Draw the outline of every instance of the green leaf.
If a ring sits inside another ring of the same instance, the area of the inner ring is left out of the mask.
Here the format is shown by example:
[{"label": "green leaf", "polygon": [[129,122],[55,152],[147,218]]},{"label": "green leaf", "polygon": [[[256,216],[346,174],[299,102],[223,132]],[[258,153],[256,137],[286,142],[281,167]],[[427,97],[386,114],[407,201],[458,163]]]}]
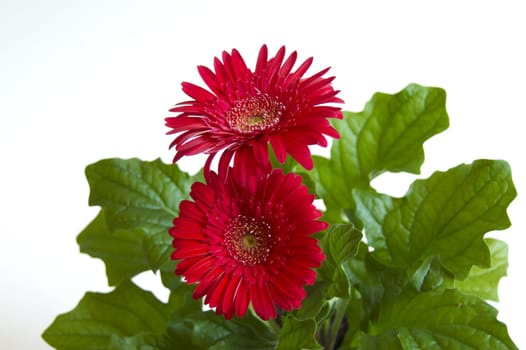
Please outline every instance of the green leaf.
[{"label": "green leaf", "polygon": [[[233,349],[262,350],[271,350],[275,349],[277,340],[276,335],[260,320],[252,315],[246,316],[242,319],[225,320],[220,316],[210,313],[219,321],[218,323],[228,330],[229,335],[209,349],[214,350],[218,350],[222,349],[226,350]],[[201,331],[201,337],[207,336],[208,332],[207,328],[203,328]]]},{"label": "green leaf", "polygon": [[305,169],[298,164],[296,160],[287,154],[286,160],[283,164],[278,161],[272,148],[269,143],[268,149],[269,151],[269,159],[271,163],[272,169],[282,169],[284,173],[289,173],[293,172],[297,175],[301,176],[302,182],[309,190],[309,192],[314,193],[316,192],[316,188],[314,183],[309,173],[305,171]]},{"label": "green leaf", "polygon": [[295,172],[300,169],[304,169],[300,166],[299,166],[298,162],[288,154],[287,155],[284,163],[280,163],[277,159],[274,152],[272,147],[271,147],[269,143],[268,148],[269,160],[273,169],[277,169],[278,168],[282,169],[285,173],[294,172]]},{"label": "green leaf", "polygon": [[111,292],[107,294],[88,292],[74,309],[67,313],[58,316],[43,334],[44,340],[53,347],[60,350],[77,349],[107,349],[121,342],[127,343],[125,338],[142,334],[146,336],[158,336],[164,333],[172,310],[165,304],[156,299],[152,293],[143,290],[130,282],[125,282],[117,287]]},{"label": "green leaf", "polygon": [[211,311],[203,312],[199,311],[192,314],[182,315],[176,313],[170,323],[168,331],[168,338],[169,348],[186,349],[198,349],[223,350],[236,349],[259,350],[275,350],[277,339],[277,335],[258,318],[249,313],[242,319],[235,318],[227,320]]},{"label": "green leaf", "polygon": [[468,276],[465,280],[453,282],[456,287],[466,294],[470,294],[478,296],[483,299],[489,300],[498,301],[498,285],[499,281],[502,277],[506,276],[508,264],[508,247],[506,243],[502,241],[494,239],[486,239],[486,242],[489,247],[491,256],[491,266],[488,268],[480,268],[476,266],[473,266]]},{"label": "green leaf", "polygon": [[158,232],[171,226],[173,218],[178,215],[178,206],[180,201],[187,198],[194,179],[174,165],[162,163],[159,159],[151,162],[142,161],[135,159],[105,159],[90,165],[86,169],[86,174],[90,187],[89,205],[100,205],[104,210],[105,220],[110,230],[121,229],[134,229],[139,228],[149,231]]},{"label": "green leaf", "polygon": [[304,320],[314,318],[319,314],[323,306],[327,303],[326,296],[326,289],[329,287],[330,283],[326,281],[318,280],[314,285],[305,287],[307,294],[306,298],[304,299],[300,308],[292,312],[295,318],[299,320]]},{"label": "green leaf", "polygon": [[146,257],[143,251],[143,241],[147,235],[141,229],[129,230],[117,230],[114,232],[110,232],[105,223],[104,217],[102,210],[97,216],[79,235],[77,239],[81,252],[86,253],[93,257],[99,258],[104,261],[109,285],[116,285],[126,279],[130,279],[141,272],[148,270],[150,266]]},{"label": "green leaf", "polygon": [[333,225],[329,231],[325,233],[320,241],[321,246],[326,258],[318,272],[321,280],[331,283],[327,288],[326,296],[329,298],[336,296],[343,297],[347,297],[349,292],[349,287],[346,275],[343,269],[343,264],[357,253],[362,236],[361,232],[355,229],[353,225],[349,224],[344,224],[340,225]]},{"label": "green leaf", "polygon": [[411,282],[417,291],[426,291],[439,289],[452,288],[454,287],[454,276],[441,265],[438,257],[432,256],[425,260],[423,264],[411,275]]},{"label": "green leaf", "polygon": [[167,229],[157,232],[150,232],[140,229],[117,229],[111,233],[105,222],[105,218],[102,211],[97,216],[79,235],[77,239],[81,252],[86,253],[93,257],[99,258],[104,261],[109,285],[115,286],[125,279],[130,279],[143,271],[159,269],[161,264],[169,260],[171,252],[171,238],[168,234]]},{"label": "green leaf", "polygon": [[179,315],[184,318],[185,316],[202,310],[202,303],[201,299],[195,299],[192,297],[195,286],[185,283],[180,276],[175,275],[175,261],[171,261],[161,267],[161,278],[164,285],[171,290],[169,304],[174,305],[175,312]]},{"label": "green leaf", "polygon": [[364,222],[366,233],[371,246],[375,249],[373,256],[384,263],[400,267],[409,267],[411,275],[430,257],[437,256],[443,266],[454,274],[457,279],[464,279],[473,265],[488,267],[490,263],[489,251],[482,236],[489,231],[508,228],[510,223],[505,210],[516,195],[509,166],[505,161],[478,160],[468,165],[464,164],[451,169],[446,172],[436,172],[429,179],[415,181],[404,198],[397,200],[370,191],[354,190],[354,197],[357,204],[357,216]]},{"label": "green leaf", "polygon": [[378,322],[371,326],[370,333],[362,338],[362,349],[494,349],[501,350],[518,349],[509,337],[509,336],[505,325],[497,320],[497,310],[477,297],[464,295],[456,290],[451,290],[425,292],[412,297],[412,294],[402,296],[393,302],[383,305]]},{"label": "green leaf", "polygon": [[[344,264],[344,271],[351,285],[351,299],[350,304],[356,313],[361,315],[361,320],[350,320],[350,332],[357,332],[366,330],[369,325],[369,323],[377,319],[382,304],[390,300],[396,300],[399,296],[407,287],[409,283],[406,269],[402,269],[385,265],[377,261],[368,250],[368,246],[362,242],[359,247],[358,254]],[[351,318],[356,316],[350,315]]]},{"label": "green leaf", "polygon": [[[344,265],[344,271],[352,287],[350,296],[351,298],[351,305],[355,310],[355,312],[361,314],[366,323],[370,320],[374,320],[378,312],[379,305],[383,299],[385,290],[381,278],[381,274],[380,270],[376,268],[371,260],[367,245],[362,242],[359,246],[358,254]],[[351,323],[352,326],[351,331],[355,332],[359,331],[363,328],[367,327],[368,324],[362,325],[353,317]]]},{"label": "green leaf", "polygon": [[290,315],[283,318],[283,325],[280,332],[279,341],[276,350],[303,349],[315,350],[316,349],[323,349],[315,339],[316,323],[314,320],[310,319],[302,321],[298,320]]},{"label": "green leaf", "polygon": [[404,327],[399,330],[398,334],[398,338],[402,347],[402,349],[407,350],[412,350],[424,348],[425,349],[432,349],[436,345],[433,340],[426,339],[427,341],[423,344],[418,344],[418,340],[413,337],[410,332],[411,331]]},{"label": "green leaf", "polygon": [[356,214],[357,216],[365,226],[365,231],[367,238],[368,245],[372,247],[384,247],[386,238],[384,232],[383,224],[388,214],[394,211],[400,204],[400,199],[390,197],[372,190],[365,190],[355,189],[353,192],[353,197],[356,204]]},{"label": "green leaf", "polygon": [[[349,155],[356,167],[353,173],[364,181],[367,181],[386,171],[399,172],[419,173],[420,167],[424,160],[423,143],[430,137],[448,128],[449,122],[445,106],[446,94],[443,89],[410,84],[401,91],[393,95],[381,93],[376,93],[366,105],[364,111],[347,116],[351,133],[348,138],[343,135],[340,151],[354,148],[356,153]],[[353,147],[345,146],[343,142],[350,144],[357,143]]]},{"label": "green leaf", "polygon": [[126,337],[112,336],[110,341],[109,350],[162,350],[166,349],[166,340],[164,336],[156,336],[149,334],[147,335],[141,334],[136,336]]},{"label": "green leaf", "polygon": [[[412,281],[417,290],[423,291],[452,288],[457,288],[465,294],[474,295],[486,300],[498,301],[498,286],[500,279],[506,275],[508,263],[507,260],[507,253],[508,249],[506,243],[495,239],[485,239],[485,243],[489,246],[491,257],[491,266],[487,268],[481,268],[477,266],[472,267],[466,279],[462,280],[456,280],[452,274],[443,268],[438,258],[434,257],[429,259],[412,275]],[[417,279],[421,283],[416,283]]]},{"label": "green leaf", "polygon": [[330,159],[314,157],[315,165],[311,175],[317,185],[316,192],[324,199],[327,210],[327,217],[334,222],[342,222],[342,209],[353,209],[352,188],[370,188],[370,181],[384,171],[419,173],[420,167],[424,160],[423,143],[432,136],[446,129],[449,123],[445,107],[446,94],[442,89],[411,84],[401,91],[393,95],[376,93],[360,113],[345,112],[343,120],[335,120],[333,124],[340,134],[340,139],[333,142]]},{"label": "green leaf", "polygon": [[202,176],[191,177],[186,173],[181,171],[174,165],[163,164],[158,160],[151,162],[146,162],[135,159],[105,159],[86,167],[86,174],[91,188],[90,205],[100,205],[102,209],[98,216],[80,233],[77,239],[81,251],[104,261],[109,285],[116,285],[125,279],[129,279],[141,272],[148,270],[156,271],[169,259],[172,251],[171,238],[168,233],[168,229],[172,224],[173,219],[178,213],[178,205],[181,200],[188,198],[191,184]]},{"label": "green leaf", "polygon": [[142,246],[143,254],[147,260],[148,265],[150,269],[156,271],[164,264],[168,261],[170,261],[170,258],[173,251],[172,244],[172,238],[169,234],[167,229],[163,229],[158,231],[151,231],[144,235],[144,238],[142,242]]}]

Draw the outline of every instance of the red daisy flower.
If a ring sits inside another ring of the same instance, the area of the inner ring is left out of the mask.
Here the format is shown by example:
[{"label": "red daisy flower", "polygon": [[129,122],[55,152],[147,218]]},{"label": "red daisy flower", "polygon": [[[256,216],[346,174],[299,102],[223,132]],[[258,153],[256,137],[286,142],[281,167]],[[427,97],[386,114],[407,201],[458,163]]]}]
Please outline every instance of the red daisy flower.
[{"label": "red daisy flower", "polygon": [[210,155],[205,166],[207,173],[212,159],[219,151],[224,150],[219,161],[219,173],[224,173],[233,157],[235,164],[243,164],[250,167],[258,167],[266,172],[271,168],[268,156],[268,143],[269,141],[279,162],[284,163],[287,153],[307,169],[311,169],[313,165],[308,146],[316,144],[324,147],[328,144],[324,135],[339,138],[338,132],[329,124],[327,118],[342,118],[341,109],[327,104],[344,102],[335,96],[339,93],[331,85],[334,77],[323,78],[329,67],[309,77],[303,77],[313,61],[312,57],[303,62],[295,71],[291,71],[297,59],[297,53],[293,52],[285,60],[285,47],[281,47],[273,58],[268,59],[267,48],[264,44],[260,50],[254,73],[249,69],[238,51],[234,49],[231,54],[223,52],[222,61],[216,57],[214,61],[215,72],[204,66],[199,66],[198,71],[209,90],[187,82],[182,83],[183,91],[193,99],[180,103],[169,111],[180,113],[176,116],[166,118],[166,125],[172,129],[167,134],[180,133],[171,144],[170,148],[175,147],[176,151],[174,162],[186,155],[192,155],[204,152]]},{"label": "red daisy flower", "polygon": [[175,250],[171,258],[179,261],[174,272],[184,277],[187,283],[197,283],[193,296],[197,299],[206,296],[204,302],[228,319],[235,315],[242,318],[251,302],[256,313],[264,320],[276,317],[276,306],[286,311],[298,308],[306,294],[303,285],[315,283],[316,272],[312,269],[320,266],[325,257],[312,234],[325,229],[329,225],[316,219],[322,215],[312,204],[314,197],[301,182],[301,177],[292,173],[284,174],[280,168],[258,178],[242,173],[231,168],[224,181],[211,171],[207,184],[197,182],[192,187],[190,195],[194,201],[185,200],[180,203],[180,215],[174,219],[174,225],[170,230]]}]

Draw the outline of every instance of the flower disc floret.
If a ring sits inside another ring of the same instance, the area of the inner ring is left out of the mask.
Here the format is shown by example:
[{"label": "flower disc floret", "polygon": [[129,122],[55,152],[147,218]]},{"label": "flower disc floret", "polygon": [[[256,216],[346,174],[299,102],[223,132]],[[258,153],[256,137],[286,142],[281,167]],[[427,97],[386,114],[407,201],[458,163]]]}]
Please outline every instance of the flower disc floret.
[{"label": "flower disc floret", "polygon": [[237,215],[225,229],[224,238],[226,248],[231,257],[246,266],[253,266],[257,264],[266,262],[269,255],[272,244],[272,238],[270,225],[265,222],[263,218],[258,220],[253,217],[251,218],[241,215]]},{"label": "flower disc floret", "polygon": [[285,106],[276,99],[264,94],[260,95],[252,96],[236,101],[234,105],[226,114],[226,120],[231,128],[240,132],[241,133],[250,133],[266,131],[277,125],[279,122]]}]

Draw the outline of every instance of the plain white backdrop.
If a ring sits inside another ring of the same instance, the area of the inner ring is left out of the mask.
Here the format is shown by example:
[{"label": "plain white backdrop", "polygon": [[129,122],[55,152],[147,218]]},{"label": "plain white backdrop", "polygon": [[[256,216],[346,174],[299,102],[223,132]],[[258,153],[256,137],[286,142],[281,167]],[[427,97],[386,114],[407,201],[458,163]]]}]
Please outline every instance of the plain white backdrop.
[{"label": "plain white backdrop", "polygon": [[[525,12],[520,1],[273,1],[56,1],[0,0],[0,277],[0,347],[4,349],[49,349],[39,336],[58,314],[71,310],[87,290],[108,291],[102,262],[79,253],[75,237],[98,211],[88,206],[88,188],[83,167],[102,158],[113,157],[172,160],[164,120],[170,107],[186,98],[179,89],[182,81],[201,83],[196,70],[198,64],[211,65],[215,56],[237,47],[253,68],[258,48],[265,42],[273,54],[282,45],[298,51],[300,59],[316,58],[311,73],[330,65],[347,110],[359,111],[375,91],[395,93],[411,82],[445,88],[451,128],[425,144],[426,158],[420,177],[480,158],[503,159],[510,161],[519,195],[508,210],[513,226],[506,231],[490,233],[510,244],[508,277],[501,280],[499,314],[519,348],[526,346],[523,324],[526,303],[522,286],[526,263],[525,244],[526,167],[524,163],[524,128],[526,87]],[[380,190],[401,196],[415,176],[388,174],[374,182]],[[184,159],[182,168],[193,171],[202,165],[202,157]],[[152,275],[144,275],[139,282],[163,296]]]}]

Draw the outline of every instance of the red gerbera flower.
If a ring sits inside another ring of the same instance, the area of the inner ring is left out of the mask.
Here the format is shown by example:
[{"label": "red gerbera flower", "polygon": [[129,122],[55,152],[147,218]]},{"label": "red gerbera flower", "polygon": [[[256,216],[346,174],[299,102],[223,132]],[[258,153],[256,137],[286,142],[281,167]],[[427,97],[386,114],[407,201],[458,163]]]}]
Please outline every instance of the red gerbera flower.
[{"label": "red gerbera flower", "polygon": [[343,102],[331,85],[334,77],[323,78],[329,67],[309,77],[303,77],[313,61],[312,57],[303,62],[295,71],[292,71],[298,54],[294,52],[285,59],[285,47],[281,47],[273,58],[268,59],[267,48],[264,44],[260,50],[254,73],[249,69],[238,51],[234,49],[231,54],[223,51],[222,60],[215,58],[214,63],[215,72],[204,66],[199,66],[198,71],[210,91],[196,85],[186,82],[182,83],[183,91],[193,99],[180,103],[169,111],[180,113],[176,116],[166,118],[166,125],[172,129],[168,134],[180,133],[171,144],[170,148],[175,146],[176,152],[174,162],[186,155],[192,155],[204,152],[210,155],[204,168],[207,173],[212,159],[219,151],[224,150],[219,162],[220,173],[224,173],[234,156],[234,164],[243,164],[250,167],[258,167],[266,172],[271,168],[268,156],[268,143],[269,141],[279,162],[283,163],[288,153],[307,169],[311,169],[313,165],[308,145],[317,144],[326,147],[327,141],[323,135],[339,138],[338,132],[329,124],[327,118],[342,118],[341,109],[327,104]]},{"label": "red gerbera flower", "polygon": [[301,182],[301,177],[293,174],[285,174],[279,169],[258,178],[244,175],[235,168],[225,175],[225,182],[211,171],[207,184],[197,182],[192,187],[190,194],[194,201],[185,200],[180,203],[180,215],[174,219],[174,225],[170,230],[175,250],[171,258],[179,261],[175,273],[184,277],[187,283],[197,283],[193,296],[199,298],[206,295],[204,302],[228,319],[235,314],[240,318],[244,315],[250,302],[258,315],[265,320],[276,317],[276,306],[286,311],[298,308],[306,294],[303,285],[315,283],[316,272],[312,269],[320,266],[325,257],[312,234],[325,229],[328,224],[316,220],[322,215],[312,204],[314,197]]}]

